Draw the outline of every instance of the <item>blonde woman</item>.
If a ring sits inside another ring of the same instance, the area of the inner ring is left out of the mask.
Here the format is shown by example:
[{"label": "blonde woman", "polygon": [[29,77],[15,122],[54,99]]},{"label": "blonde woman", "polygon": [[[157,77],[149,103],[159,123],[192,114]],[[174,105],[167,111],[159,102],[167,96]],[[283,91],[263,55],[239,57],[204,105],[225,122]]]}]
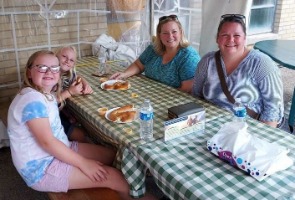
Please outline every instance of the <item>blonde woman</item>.
[{"label": "blonde woman", "polygon": [[189,92],[191,91],[194,74],[198,63],[200,59],[198,52],[192,47],[189,44],[185,38],[182,26],[176,15],[170,15],[159,18],[156,37],[154,43],[147,47],[137,60],[133,63],[123,72],[118,72],[109,77],[112,79],[125,79],[136,74],[144,73],[147,77],[155,80],[185,92]]}]

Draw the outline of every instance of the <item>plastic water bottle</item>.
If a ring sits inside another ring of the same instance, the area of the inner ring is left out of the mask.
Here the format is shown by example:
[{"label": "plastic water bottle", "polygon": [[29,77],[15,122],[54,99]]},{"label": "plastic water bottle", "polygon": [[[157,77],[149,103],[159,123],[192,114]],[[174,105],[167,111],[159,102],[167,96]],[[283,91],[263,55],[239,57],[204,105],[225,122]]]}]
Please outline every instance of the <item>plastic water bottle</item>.
[{"label": "plastic water bottle", "polygon": [[233,107],[235,117],[235,121],[240,122],[245,122],[246,120],[247,113],[246,108],[241,101],[241,99],[240,98],[236,98]]},{"label": "plastic water bottle", "polygon": [[145,99],[140,109],[139,117],[140,123],[140,138],[146,141],[151,140],[153,137],[153,108],[149,99]]},{"label": "plastic water bottle", "polygon": [[99,57],[98,58],[99,63],[97,73],[99,76],[102,76],[106,74],[106,58],[103,56]]}]

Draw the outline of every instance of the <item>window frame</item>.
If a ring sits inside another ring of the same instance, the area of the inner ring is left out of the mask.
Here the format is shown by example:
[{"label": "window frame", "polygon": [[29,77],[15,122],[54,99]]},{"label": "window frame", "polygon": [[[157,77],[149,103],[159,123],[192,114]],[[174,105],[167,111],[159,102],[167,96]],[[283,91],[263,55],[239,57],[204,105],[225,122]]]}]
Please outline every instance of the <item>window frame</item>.
[{"label": "window frame", "polygon": [[[253,5],[254,4],[252,1],[252,5],[250,11],[249,20],[248,34],[249,36],[254,35],[261,34],[274,33],[274,29],[275,19],[277,7],[277,0],[273,0],[273,2],[272,3],[268,3],[270,2],[260,5]],[[271,25],[266,26],[263,28],[255,28],[251,27],[251,21],[253,16],[250,15],[252,15],[252,11],[255,10],[263,9],[267,9],[268,8],[272,8],[272,18],[270,24]],[[252,0],[254,1],[256,0]]]}]

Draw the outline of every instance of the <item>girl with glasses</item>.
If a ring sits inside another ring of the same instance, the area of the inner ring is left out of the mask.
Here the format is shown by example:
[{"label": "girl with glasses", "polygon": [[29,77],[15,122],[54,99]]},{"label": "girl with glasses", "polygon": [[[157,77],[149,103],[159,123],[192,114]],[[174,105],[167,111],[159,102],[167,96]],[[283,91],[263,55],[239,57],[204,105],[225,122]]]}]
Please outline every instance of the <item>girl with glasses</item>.
[{"label": "girl with glasses", "polygon": [[[218,74],[218,68],[224,76],[225,82],[231,95],[234,99],[239,98],[248,109],[248,116],[252,113],[261,121],[273,127],[281,126],[283,121],[284,106],[283,97],[283,88],[280,70],[272,60],[266,55],[257,50],[246,48],[246,35],[245,16],[237,14],[227,14],[222,16],[217,31],[216,41],[220,51],[207,53],[200,61],[195,75],[192,94],[194,95],[203,98],[223,108],[233,111],[233,103],[227,97],[223,91],[223,87]],[[220,66],[218,63],[220,60]]]},{"label": "girl with glasses", "polygon": [[66,136],[59,117],[59,110],[57,104],[57,99],[60,95],[61,88],[60,79],[60,73],[58,70],[59,60],[52,51],[40,51],[33,54],[29,59],[26,65],[25,72],[24,83],[22,88],[11,103],[8,113],[8,131],[13,162],[17,170],[28,186],[38,191],[47,192],[66,192],[70,189],[89,188],[96,188],[100,187],[109,188],[116,190],[122,199],[131,199],[129,196],[129,187],[127,182],[121,172],[111,166],[116,153],[111,149],[87,143],[70,142]]},{"label": "girl with glasses", "polygon": [[136,74],[144,73],[147,77],[186,92],[190,92],[192,87],[192,83],[195,71],[200,58],[198,52],[191,46],[185,38],[184,32],[181,24],[176,15],[170,15],[161,17],[157,26],[157,31],[155,39],[153,43],[147,47],[137,60],[130,65],[124,72],[118,72],[109,77],[112,79],[125,79]]}]

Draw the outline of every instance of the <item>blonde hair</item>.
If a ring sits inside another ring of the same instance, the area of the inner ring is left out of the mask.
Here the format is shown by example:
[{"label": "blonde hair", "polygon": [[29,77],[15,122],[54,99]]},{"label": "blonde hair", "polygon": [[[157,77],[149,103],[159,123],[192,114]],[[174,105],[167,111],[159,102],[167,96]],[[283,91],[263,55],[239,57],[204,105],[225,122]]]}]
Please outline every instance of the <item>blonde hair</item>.
[{"label": "blonde hair", "polygon": [[[55,57],[56,57],[55,53],[51,51],[45,50],[41,50],[32,54],[29,58],[27,62],[25,67],[24,80],[23,85],[21,89],[25,88],[26,87],[30,87],[44,94],[46,94],[45,93],[42,88],[34,84],[31,78],[29,78],[29,71],[33,66],[35,60],[40,56],[47,55],[51,55]],[[59,77],[58,83],[53,87],[51,92],[55,92],[58,99],[62,98],[61,97],[61,81]],[[45,95],[48,100],[50,100],[47,95]]]},{"label": "blonde hair", "polygon": [[75,63],[76,65],[77,57],[77,51],[75,47],[73,46],[66,46],[62,47],[56,50],[55,53],[56,56],[59,57],[62,51],[66,49],[69,49],[73,51],[74,53],[75,61],[74,59],[74,64],[73,69],[72,67],[69,71],[65,72],[62,72],[61,76],[64,78],[66,78],[70,80],[72,80],[74,75],[76,72]]},{"label": "blonde hair", "polygon": [[157,26],[156,32],[157,31],[155,39],[153,44],[154,46],[154,48],[157,54],[161,55],[165,52],[166,48],[164,44],[162,42],[160,38],[160,35],[162,27],[165,24],[172,21],[176,23],[178,26],[181,32],[181,37],[179,45],[182,48],[188,47],[189,46],[189,42],[188,41],[185,37],[185,35],[182,26],[180,22],[177,18],[173,18],[168,16],[164,20],[160,20]]}]

